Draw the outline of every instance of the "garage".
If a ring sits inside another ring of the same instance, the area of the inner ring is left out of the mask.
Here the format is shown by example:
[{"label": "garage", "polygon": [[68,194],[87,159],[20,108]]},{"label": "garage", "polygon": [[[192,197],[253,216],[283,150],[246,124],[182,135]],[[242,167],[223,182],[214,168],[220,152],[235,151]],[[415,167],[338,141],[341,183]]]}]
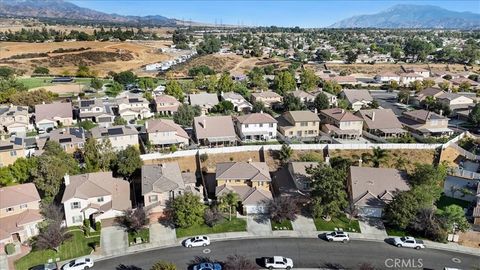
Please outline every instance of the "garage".
[{"label": "garage", "polygon": [[243,209],[245,214],[262,214],[267,213],[267,208],[266,206],[262,204],[263,205],[244,205]]},{"label": "garage", "polygon": [[371,207],[363,206],[365,207],[361,207],[360,206],[358,215],[364,217],[375,217],[379,218],[382,216],[383,208],[375,207]]}]

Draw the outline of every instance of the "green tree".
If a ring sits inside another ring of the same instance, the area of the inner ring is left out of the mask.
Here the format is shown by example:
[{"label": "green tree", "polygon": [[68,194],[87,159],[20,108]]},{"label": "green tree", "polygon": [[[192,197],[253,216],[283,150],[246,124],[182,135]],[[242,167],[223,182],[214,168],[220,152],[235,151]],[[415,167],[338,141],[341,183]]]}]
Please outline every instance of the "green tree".
[{"label": "green tree", "polygon": [[219,205],[218,205],[220,209],[224,211],[228,211],[229,215],[229,220],[231,221],[233,209],[237,209],[235,208],[239,206],[240,198],[238,194],[234,192],[229,192],[222,195],[218,198]]},{"label": "green tree", "polygon": [[234,107],[233,103],[227,100],[224,100],[218,103],[218,104],[214,106],[212,111],[215,112],[226,114],[230,113],[233,111]]},{"label": "green tree", "polygon": [[465,81],[461,83],[458,88],[460,90],[458,91],[465,92],[469,92],[471,87],[471,84],[467,81]]},{"label": "green tree", "polygon": [[398,94],[398,98],[397,96],[398,101],[405,104],[409,104],[410,95],[410,91],[405,89],[401,90]]},{"label": "green tree", "polygon": [[400,229],[405,229],[409,225],[411,221],[415,216],[416,213],[419,208],[418,202],[413,193],[405,191],[396,194],[392,202],[389,203],[385,208],[384,213],[384,217],[390,225],[394,226]]},{"label": "green tree", "polygon": [[330,103],[329,99],[326,94],[322,93],[320,93],[315,97],[314,102],[314,107],[319,111],[326,109],[327,109],[330,107]]},{"label": "green tree", "polygon": [[112,82],[108,88],[107,86],[106,95],[108,96],[115,97],[119,94],[124,90],[123,85],[117,82]]},{"label": "green tree", "polygon": [[103,83],[102,80],[101,80],[97,78],[92,78],[90,83],[90,87],[98,91],[99,90],[103,87]]},{"label": "green tree", "polygon": [[317,88],[319,81],[319,79],[316,75],[313,70],[309,69],[304,69],[300,75],[301,85],[300,87],[302,90],[309,91]]},{"label": "green tree", "polygon": [[284,163],[288,162],[290,159],[293,153],[293,152],[292,148],[288,145],[286,144],[282,144],[282,146],[279,152],[279,159]]},{"label": "green tree", "polygon": [[397,81],[393,80],[391,80],[389,85],[389,89],[394,90],[398,90],[399,86],[399,83]]},{"label": "green tree", "polygon": [[477,126],[480,126],[480,103],[477,103],[474,107],[470,112],[468,116],[468,121]]},{"label": "green tree", "polygon": [[433,46],[427,41],[420,40],[419,38],[414,38],[409,40],[405,43],[404,50],[405,54],[408,56],[412,57],[413,61],[422,61],[426,60],[427,56],[433,51]]},{"label": "green tree", "polygon": [[198,89],[202,90],[206,90],[207,86],[207,77],[202,73],[198,73],[194,78],[193,82],[195,87]]},{"label": "green tree", "polygon": [[198,106],[191,106],[187,104],[183,104],[178,107],[178,111],[174,113],[173,118],[174,122],[178,124],[183,126],[188,127],[192,126],[194,118],[201,115],[201,108]]},{"label": "green tree", "polygon": [[85,66],[82,66],[82,65],[78,67],[76,74],[77,77],[90,77],[92,76],[92,72],[89,67]]},{"label": "green tree", "polygon": [[88,131],[97,126],[98,125],[93,122],[94,121],[88,120],[84,120],[80,122],[79,121],[77,125],[87,131]]},{"label": "green tree", "polygon": [[424,89],[424,86],[422,82],[418,80],[415,81],[411,82],[410,81],[409,87],[410,89],[416,91],[414,92],[418,92]]},{"label": "green tree", "polygon": [[210,75],[206,81],[206,89],[208,93],[212,93],[216,91],[217,83],[217,77],[215,75]]},{"label": "green tree", "polygon": [[15,73],[15,70],[9,67],[3,66],[1,67],[0,68],[0,78],[6,79],[14,77]]},{"label": "green tree", "polygon": [[347,64],[351,64],[355,63],[358,57],[358,53],[352,50],[350,50],[346,52],[346,57],[345,61]]},{"label": "green tree", "polygon": [[453,229],[458,230],[464,232],[470,228],[470,226],[467,219],[466,218],[463,208],[457,205],[450,205],[442,209],[438,210],[440,216],[443,217],[449,230],[453,231]]},{"label": "green tree", "polygon": [[445,227],[444,221],[438,214],[437,216],[433,207],[425,207],[427,208],[422,208],[417,211],[415,216],[411,221],[409,225],[409,229],[423,234],[423,238],[424,237],[431,239],[435,241],[441,241],[445,240],[447,235]]},{"label": "green tree", "polygon": [[181,102],[183,102],[184,98],[184,96],[182,88],[178,81],[174,80],[171,80],[167,82],[165,89],[165,94],[170,95],[174,97]]},{"label": "green tree", "polygon": [[24,183],[29,182],[32,176],[32,170],[38,166],[37,159],[36,157],[32,157],[28,158],[18,158],[13,164],[8,166],[8,168],[13,178],[16,183]]},{"label": "green tree", "polygon": [[152,78],[148,77],[143,77],[138,80],[138,84],[139,88],[140,88],[145,91],[149,90],[153,90],[155,86],[155,84]]},{"label": "green tree", "polygon": [[125,71],[118,73],[114,74],[113,78],[114,80],[115,81],[123,85],[132,84],[136,82],[137,78],[137,77],[133,72],[129,71]]},{"label": "green tree", "polygon": [[51,103],[58,95],[44,89],[38,89],[40,90],[30,91],[17,91],[11,94],[9,98],[8,99],[9,102],[15,105],[19,105],[33,107],[37,104],[40,104],[44,102],[47,103]]},{"label": "green tree", "polygon": [[410,182],[413,186],[420,185],[424,185],[424,184],[432,186],[438,186],[442,184],[445,179],[447,175],[448,169],[445,165],[441,164],[437,165],[427,164],[415,164],[414,171],[410,174],[409,179],[410,177]]},{"label": "green tree", "polygon": [[118,152],[117,157],[115,162],[116,168],[117,173],[121,175],[126,178],[130,178],[135,171],[141,168],[143,162],[140,156],[140,152],[137,147],[130,145],[125,149]]},{"label": "green tree", "polygon": [[322,86],[323,91],[325,91],[334,95],[338,95],[342,90],[341,84],[340,86],[336,81],[329,80],[331,81],[325,81],[322,83],[323,87]]},{"label": "green tree", "polygon": [[436,84],[434,80],[430,79],[424,79],[422,82],[423,87],[424,89],[432,87]]},{"label": "green tree", "polygon": [[116,126],[122,126],[127,125],[128,122],[123,118],[120,116],[116,116],[114,119],[113,125]]},{"label": "green tree", "polygon": [[218,93],[225,92],[232,92],[234,83],[229,73],[228,72],[224,72],[221,76],[217,83],[216,89]]},{"label": "green tree", "polygon": [[221,42],[216,36],[212,35],[204,35],[204,40],[200,42],[198,46],[197,47],[197,53],[200,55],[211,54],[219,51],[221,47]]},{"label": "green tree", "polygon": [[388,157],[388,151],[379,147],[375,147],[371,150],[373,150],[373,153],[371,154],[367,154],[362,156],[363,161],[367,163],[372,163],[373,166],[377,168],[378,168],[383,161]]},{"label": "green tree", "polygon": [[315,57],[317,61],[322,62],[330,61],[332,57],[331,52],[329,50],[321,49],[322,50],[317,50],[315,54]]},{"label": "green tree", "polygon": [[85,162],[85,172],[107,171],[109,170],[112,164],[115,159],[115,153],[111,144],[110,140],[106,139],[99,142],[96,140],[89,137],[86,141],[83,151],[83,155]]},{"label": "green tree", "polygon": [[284,95],[286,92],[295,90],[296,88],[296,83],[293,74],[288,71],[282,71],[276,75],[274,79],[273,86],[277,93]]},{"label": "green tree", "polygon": [[215,73],[215,71],[208,66],[204,65],[199,65],[201,66],[196,66],[189,69],[188,71],[188,75],[192,77],[198,76],[199,74],[208,75],[214,75]]},{"label": "green tree", "polygon": [[204,214],[205,206],[201,202],[201,198],[191,193],[183,193],[185,194],[176,197],[169,203],[169,207],[172,215],[174,224],[178,227],[182,228],[186,228],[195,225],[199,225],[204,223]]},{"label": "green tree", "polygon": [[443,81],[438,84],[439,88],[443,90],[444,91],[448,91],[450,88],[450,83],[445,81]]},{"label": "green tree", "polygon": [[268,87],[268,85],[264,78],[265,73],[264,69],[258,67],[254,67],[247,75],[249,79],[251,86],[256,89],[267,89]]},{"label": "green tree", "polygon": [[149,269],[152,270],[177,270],[176,266],[172,263],[164,261],[158,261]]},{"label": "green tree", "polygon": [[289,93],[285,95],[283,101],[284,107],[286,111],[291,111],[304,110],[306,109],[306,105],[300,100],[300,98],[294,96],[293,94]]},{"label": "green tree", "polygon": [[45,67],[39,67],[41,66],[37,67],[36,67],[33,72],[35,74],[48,75],[50,73],[49,69]]}]

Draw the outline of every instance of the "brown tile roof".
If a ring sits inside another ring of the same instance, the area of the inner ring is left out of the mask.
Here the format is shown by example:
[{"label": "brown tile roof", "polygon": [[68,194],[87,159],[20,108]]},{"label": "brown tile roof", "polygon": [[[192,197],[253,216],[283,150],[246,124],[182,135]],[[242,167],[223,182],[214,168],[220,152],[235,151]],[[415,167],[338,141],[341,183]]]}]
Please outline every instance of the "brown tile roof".
[{"label": "brown tile roof", "polygon": [[331,108],[333,109],[329,109],[321,110],[320,113],[321,114],[334,118],[336,120],[341,122],[346,121],[363,121],[360,117],[356,116],[350,112],[346,110],[339,108]]},{"label": "brown tile roof", "polygon": [[267,123],[277,123],[277,119],[276,121],[270,114],[264,113],[251,113],[253,114],[249,114],[238,116],[236,117],[237,121],[242,124],[248,124]]},{"label": "brown tile roof", "polygon": [[35,209],[29,209],[18,214],[5,217],[0,219],[0,240],[6,239],[10,238],[12,234],[19,232],[24,230],[23,225],[36,222],[34,223],[42,222],[43,218],[39,210]]},{"label": "brown tile roof", "polygon": [[284,114],[286,115],[290,115],[292,119],[296,122],[315,121],[320,121],[320,120],[317,114],[311,111],[307,110],[302,110],[304,111],[289,111]]},{"label": "brown tile roof", "polygon": [[129,135],[137,135],[138,131],[133,127],[129,126],[112,126],[107,128],[103,127],[97,127],[91,129],[90,132],[91,136],[96,139],[104,137],[126,136]]},{"label": "brown tile roof", "polygon": [[146,122],[146,129],[147,133],[166,132],[171,132],[175,131],[177,136],[183,137],[188,139],[189,137],[187,133],[180,125],[176,124],[173,120],[165,119],[151,119]]},{"label": "brown tile roof", "polygon": [[25,183],[27,184],[22,184],[0,188],[0,209],[14,206],[31,202],[40,201],[40,197],[38,191],[33,183]]},{"label": "brown tile roof", "polygon": [[65,103],[57,102],[53,102],[55,103],[47,104],[41,104],[35,105],[35,118],[37,122],[45,119],[54,121],[55,116],[56,117],[65,118],[71,118],[73,117],[72,106],[70,102]]},{"label": "brown tile roof", "polygon": [[398,128],[402,128],[402,124],[394,113],[391,109],[371,109],[367,110],[361,110],[357,112],[364,121],[365,125],[370,129],[385,129]]},{"label": "brown tile roof", "polygon": [[359,101],[373,101],[373,99],[369,92],[366,90],[350,89],[346,89],[342,91],[342,92],[346,99],[351,103],[353,103]]},{"label": "brown tile roof", "polygon": [[262,91],[264,92],[259,92],[251,93],[251,95],[257,98],[281,98],[282,96],[275,92],[271,91]]},{"label": "brown tile roof", "polygon": [[237,138],[234,128],[233,123],[231,116],[200,116],[194,118],[194,126],[196,134],[197,139],[205,139],[222,137],[223,138]]},{"label": "brown tile roof", "polygon": [[217,197],[227,193],[233,192],[238,194],[243,205],[253,205],[265,202],[272,199],[272,195],[269,191],[247,186],[230,186],[224,184],[216,187],[216,195]]},{"label": "brown tile roof", "polygon": [[220,179],[224,180],[229,179],[237,180],[264,181],[271,181],[268,165],[264,162],[227,162],[225,163],[217,163],[216,168],[216,179]]},{"label": "brown tile roof", "polygon": [[142,172],[142,195],[152,192],[162,193],[177,189],[185,190],[185,185],[183,177],[179,166],[177,162],[172,162],[170,163],[166,163],[151,165],[144,165],[141,170]]},{"label": "brown tile roof", "polygon": [[434,112],[429,111],[425,110],[415,110],[411,111],[403,112],[403,115],[413,119],[419,119],[423,121],[433,120],[446,119],[446,117],[440,115]]}]

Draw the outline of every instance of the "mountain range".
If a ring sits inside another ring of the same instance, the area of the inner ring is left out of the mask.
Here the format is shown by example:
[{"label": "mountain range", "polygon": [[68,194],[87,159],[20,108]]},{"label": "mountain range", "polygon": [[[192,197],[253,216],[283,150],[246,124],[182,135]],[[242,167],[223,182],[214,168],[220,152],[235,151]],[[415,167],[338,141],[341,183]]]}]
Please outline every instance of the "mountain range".
[{"label": "mountain range", "polygon": [[427,5],[396,5],[384,11],[370,15],[363,15],[351,17],[340,21],[330,26],[332,28],[424,28],[447,29],[480,29],[480,14],[469,12],[458,12],[452,11],[435,6]]}]

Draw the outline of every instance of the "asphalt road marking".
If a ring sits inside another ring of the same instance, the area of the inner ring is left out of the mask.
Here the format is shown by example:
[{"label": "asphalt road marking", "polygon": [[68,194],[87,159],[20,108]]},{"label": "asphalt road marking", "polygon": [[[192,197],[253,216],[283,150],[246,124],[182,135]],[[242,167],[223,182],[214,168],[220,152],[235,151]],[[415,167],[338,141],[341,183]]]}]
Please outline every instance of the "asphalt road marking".
[{"label": "asphalt road marking", "polygon": [[206,248],[205,250],[204,248],[202,252],[205,254],[208,254],[212,251],[210,249]]},{"label": "asphalt road marking", "polygon": [[455,258],[452,258],[452,261],[459,264],[460,262],[461,264],[461,259],[457,258],[453,257]]}]

